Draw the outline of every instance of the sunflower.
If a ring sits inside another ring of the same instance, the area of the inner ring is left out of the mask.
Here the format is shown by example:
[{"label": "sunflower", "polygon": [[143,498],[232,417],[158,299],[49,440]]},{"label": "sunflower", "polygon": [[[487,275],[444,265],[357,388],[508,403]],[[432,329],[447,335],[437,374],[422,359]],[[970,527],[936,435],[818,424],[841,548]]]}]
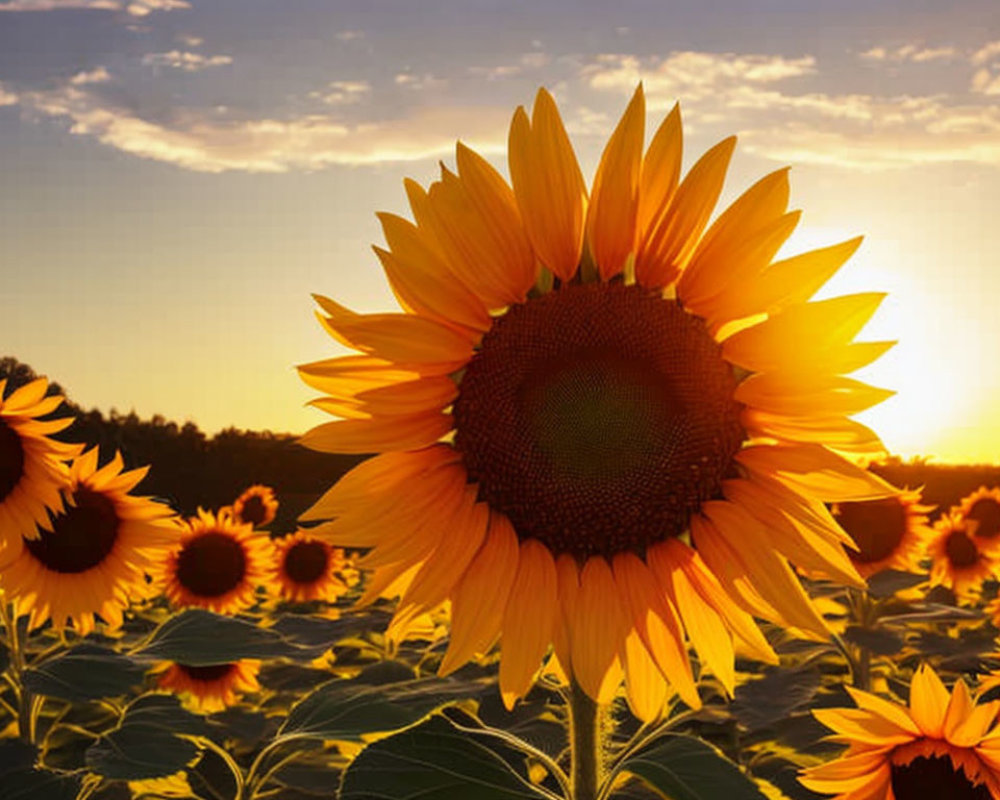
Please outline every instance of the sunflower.
[{"label": "sunflower", "polygon": [[958,506],[951,508],[949,512],[959,515],[965,522],[967,528],[973,533],[972,538],[978,549],[1000,554],[1000,488],[988,488],[982,486],[961,500]]},{"label": "sunflower", "polygon": [[911,679],[909,708],[847,686],[858,709],[817,709],[811,713],[836,734],[833,738],[849,744],[847,751],[834,761],[805,770],[799,781],[812,791],[837,794],[838,800],[923,800],[929,798],[960,800],[996,800],[1000,797],[1000,727],[995,722],[1000,700],[976,705],[963,679],[957,680],[950,695],[936,673],[926,665],[919,668]]},{"label": "sunflower", "polygon": [[12,546],[14,556],[19,551],[22,538],[38,539],[38,528],[50,529],[48,510],[58,513],[63,510],[60,491],[69,485],[69,471],[66,463],[80,453],[83,447],[52,440],[49,436],[66,428],[74,421],[72,417],[46,421],[37,419],[54,411],[63,401],[62,395],[44,396],[49,386],[46,378],[39,378],[22,386],[4,398],[6,380],[0,380],[0,552]]},{"label": "sunflower", "polygon": [[966,520],[957,514],[944,514],[935,523],[927,538],[927,551],[932,560],[931,571],[931,585],[941,585],[952,589],[958,597],[969,599],[986,579],[996,574],[1000,563],[1000,557],[977,547],[973,533],[976,526],[968,524]]},{"label": "sunflower", "polygon": [[233,504],[233,514],[237,521],[250,524],[255,528],[265,526],[274,520],[279,505],[272,488],[262,485],[253,485],[246,489]]},{"label": "sunflower", "polygon": [[624,677],[632,707],[645,719],[660,712],[668,681],[689,705],[700,704],[683,630],[707,667],[732,691],[734,638],[762,660],[775,658],[750,615],[828,635],[785,558],[857,586],[862,582],[840,545],[849,541],[821,504],[893,495],[891,486],[827,448],[881,451],[876,435],[847,417],[887,395],[841,375],[876,359],[890,344],[852,342],[884,296],[872,293],[805,302],[856,249],[860,239],[771,263],[799,218],[788,211],[787,169],[763,177],[705,230],[720,191],[736,139],[729,138],[709,150],[680,182],[681,128],[678,108],[669,114],[643,155],[644,97],[639,87],[603,153],[589,196],[554,100],[540,89],[530,118],[522,107],[514,113],[508,144],[512,188],[482,157],[458,143],[457,172],[446,169],[428,191],[411,181],[405,183],[415,222],[379,213],[389,249],[374,248],[404,313],[357,314],[322,296],[320,321],[336,340],[361,352],[299,367],[304,381],[327,395],[312,403],[341,419],[320,425],[302,437],[307,447],[337,453],[378,453],[351,470],[302,517],[328,521],[314,530],[336,546],[371,548],[358,565],[374,569],[366,595],[395,585],[402,595],[396,621],[451,600],[453,630],[440,670],[447,674],[501,637],[500,690],[508,707],[528,690],[551,643],[560,666],[591,698],[607,703]]},{"label": "sunflower", "polygon": [[243,693],[259,691],[260,687],[257,678],[260,667],[260,660],[244,659],[235,662],[202,666],[196,666],[173,662],[165,662],[156,669],[163,670],[158,679],[158,686],[179,695],[196,710],[202,713],[213,713],[234,705]]},{"label": "sunflower", "polygon": [[122,457],[117,453],[106,465],[98,469],[98,450],[95,446],[75,459],[70,467],[64,514],[55,514],[37,539],[25,539],[17,558],[0,569],[0,583],[17,604],[18,614],[29,614],[29,628],[39,627],[50,617],[55,628],[62,629],[70,619],[83,636],[94,628],[96,614],[114,629],[122,623],[122,611],[132,599],[149,594],[143,573],[159,562],[176,539],[177,530],[172,509],[161,503],[129,494],[147,473],[148,467],[124,472]]},{"label": "sunflower", "polygon": [[838,503],[833,505],[832,512],[837,523],[851,538],[856,549],[849,547],[845,548],[848,556],[860,575],[866,578],[885,569],[919,572],[925,541],[929,534],[927,515],[934,507],[920,505],[920,491],[905,491],[893,496],[874,500]]},{"label": "sunflower", "polygon": [[199,508],[197,516],[190,518],[176,545],[170,552],[157,576],[164,582],[164,593],[175,606],[199,606],[218,613],[233,613],[253,605],[256,587],[267,582],[268,567],[272,559],[272,546],[267,537],[255,534],[250,524],[237,522],[225,508],[217,515]]},{"label": "sunflower", "polygon": [[274,540],[275,559],[271,583],[278,586],[283,597],[291,601],[302,602],[313,600],[334,601],[348,590],[345,571],[349,571],[347,560],[342,549],[332,547],[323,540],[312,536],[306,531],[300,530],[293,534]]}]

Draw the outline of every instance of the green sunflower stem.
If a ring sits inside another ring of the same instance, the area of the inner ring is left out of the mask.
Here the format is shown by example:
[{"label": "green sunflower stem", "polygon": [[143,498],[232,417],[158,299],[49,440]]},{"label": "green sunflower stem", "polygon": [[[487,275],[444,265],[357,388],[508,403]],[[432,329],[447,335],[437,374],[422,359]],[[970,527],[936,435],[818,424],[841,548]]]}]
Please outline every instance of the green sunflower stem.
[{"label": "green sunflower stem", "polygon": [[572,800],[597,800],[603,771],[603,748],[601,718],[601,709],[576,682],[572,681],[569,694],[569,718],[571,757]]}]

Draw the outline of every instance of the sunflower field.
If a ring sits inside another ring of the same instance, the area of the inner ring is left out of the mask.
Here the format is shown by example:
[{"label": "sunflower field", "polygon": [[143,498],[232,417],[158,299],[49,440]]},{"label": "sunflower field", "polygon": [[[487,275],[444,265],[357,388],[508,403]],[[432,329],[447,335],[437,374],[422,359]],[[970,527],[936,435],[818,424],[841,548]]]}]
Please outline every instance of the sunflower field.
[{"label": "sunflower field", "polygon": [[986,485],[960,495],[890,481],[879,436],[852,417],[890,394],[848,376],[893,345],[855,340],[883,295],[810,299],[859,246],[856,239],[775,261],[800,216],[790,210],[787,169],[766,175],[712,220],[736,139],[723,139],[681,177],[682,125],[675,106],[644,148],[645,99],[639,86],[586,185],[553,98],[540,89],[531,112],[518,108],[509,127],[509,181],[462,143],[431,187],[405,182],[414,220],[380,213],[387,247],[374,249],[403,311],[361,315],[317,294],[319,321],[336,341],[356,352],[300,366],[318,409],[335,417],[303,435],[302,447],[359,458],[288,525],[278,523],[281,493],[258,481],[224,504],[187,515],[141,491],[148,467],[127,470],[128,454],[61,435],[73,421],[45,378],[0,385],[0,800],[156,798],[408,800],[812,800],[1000,800],[1000,652],[1000,489]]}]

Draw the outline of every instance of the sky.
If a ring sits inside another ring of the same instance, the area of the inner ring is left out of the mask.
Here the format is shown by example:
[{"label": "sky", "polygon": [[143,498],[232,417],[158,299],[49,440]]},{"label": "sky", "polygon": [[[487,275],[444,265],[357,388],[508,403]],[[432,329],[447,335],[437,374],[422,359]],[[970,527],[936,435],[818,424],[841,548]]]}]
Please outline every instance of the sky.
[{"label": "sky", "polygon": [[994,0],[838,0],[542,2],[454,0],[335,2],[296,0],[0,0],[0,355],[13,355],[62,385],[78,405],[193,421],[209,434],[228,427],[300,433],[328,418],[306,404],[315,394],[298,379],[294,366],[341,353],[315,321],[312,293],[326,294],[361,312],[391,310],[395,305],[370,245],[384,244],[375,211],[408,214],[402,182],[408,176],[425,185],[437,177],[440,161],[453,165],[456,138],[481,151],[506,175],[505,144],[512,111],[545,86],[556,96],[588,181],[608,136],[640,79],[646,91],[650,132],[678,101],[685,129],[685,168],[712,144],[733,133],[740,137],[719,209],[764,174],[791,164],[792,204],[804,214],[783,255],[864,235],[866,241],[821,295],[874,290],[890,293],[863,338],[899,340],[897,347],[858,376],[898,394],[859,418],[880,433],[891,453],[948,462],[1000,462],[1000,135],[1000,5]]}]

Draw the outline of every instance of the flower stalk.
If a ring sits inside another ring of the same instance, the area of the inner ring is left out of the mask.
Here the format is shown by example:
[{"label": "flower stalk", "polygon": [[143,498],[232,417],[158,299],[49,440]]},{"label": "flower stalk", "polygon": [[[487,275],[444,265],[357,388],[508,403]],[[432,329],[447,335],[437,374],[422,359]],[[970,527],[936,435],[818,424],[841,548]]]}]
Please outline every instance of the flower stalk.
[{"label": "flower stalk", "polygon": [[569,732],[570,736],[572,800],[596,800],[601,783],[603,768],[603,756],[601,714],[600,708],[574,680],[571,684],[569,694]]}]

